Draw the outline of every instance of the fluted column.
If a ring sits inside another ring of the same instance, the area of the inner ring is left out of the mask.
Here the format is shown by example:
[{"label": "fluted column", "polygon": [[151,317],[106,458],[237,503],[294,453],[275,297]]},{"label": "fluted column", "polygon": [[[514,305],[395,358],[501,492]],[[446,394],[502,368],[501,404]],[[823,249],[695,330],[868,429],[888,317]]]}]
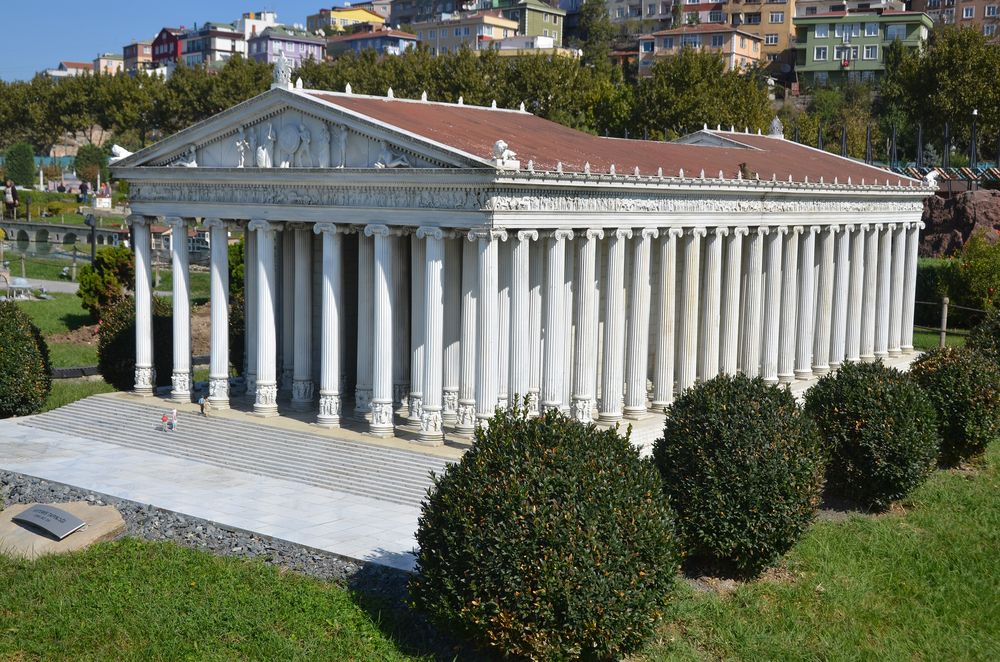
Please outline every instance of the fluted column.
[{"label": "fluted column", "polygon": [[369,418],[371,409],[373,374],[372,353],[372,344],[374,311],[373,307],[374,289],[374,243],[371,236],[362,231],[358,233],[358,305],[356,366],[355,414],[360,418]]},{"label": "fluted column", "polygon": [[879,234],[882,228],[881,224],[866,225],[864,254],[863,292],[860,339],[860,359],[866,361],[872,361],[875,357],[874,351],[875,345],[876,311],[878,288],[878,252]]},{"label": "fluted column", "polygon": [[498,258],[498,403],[501,408],[507,408],[509,404],[509,385],[511,324],[512,251],[510,243],[504,241],[497,246]]},{"label": "fluted column", "polygon": [[134,394],[146,396],[152,395],[155,385],[155,376],[153,366],[151,240],[148,218],[138,215],[129,215],[126,220],[132,228],[135,258],[136,358],[135,365]]},{"label": "fluted column", "polygon": [[827,226],[820,234],[818,279],[816,309],[816,317],[813,353],[813,370],[815,375],[823,375],[829,372],[830,368],[829,361],[831,341],[831,332],[834,274],[834,247],[835,235],[839,230],[839,226]]},{"label": "fluted column", "polygon": [[173,323],[173,354],[171,399],[186,402],[191,400],[191,334],[189,286],[189,257],[186,218],[170,217],[164,220],[172,228],[171,241],[173,297],[172,301]]},{"label": "fluted column", "polygon": [[632,235],[632,230],[627,228],[618,228],[610,232],[609,240],[606,276],[604,280],[605,291],[605,319],[603,349],[603,365],[601,377],[602,384],[599,417],[601,421],[613,422],[622,419],[622,401],[624,382],[624,369],[623,365],[625,334],[625,270],[627,241]]},{"label": "fluted column", "polygon": [[393,271],[394,237],[386,225],[367,225],[364,232],[374,239],[373,308],[372,389],[370,433],[380,436],[393,436],[394,430],[393,381],[394,330],[393,325],[393,290],[394,276]]},{"label": "fluted column", "polygon": [[544,273],[545,253],[541,240],[530,245],[530,266],[529,279],[530,283],[529,300],[529,338],[530,345],[528,403],[529,413],[534,416],[540,413],[541,387],[543,352],[542,323],[542,304],[544,284]]},{"label": "fluted column", "polygon": [[499,380],[498,375],[499,366],[498,355],[499,333],[498,304],[498,242],[506,239],[506,233],[501,230],[483,229],[470,232],[469,238],[477,242],[477,288],[478,292],[476,324],[476,353],[475,392],[477,425],[486,426],[498,403]]},{"label": "fluted column", "polygon": [[443,282],[445,256],[444,239],[445,233],[438,227],[420,227],[417,232],[416,238],[427,241],[422,254],[424,261],[424,294],[421,301],[426,311],[420,316],[424,324],[424,332],[421,339],[424,347],[423,357],[421,424],[419,439],[422,443],[437,445],[443,444],[442,399],[444,290]]},{"label": "fluted column", "polygon": [[574,362],[571,414],[574,419],[586,423],[591,421],[596,389],[598,348],[597,347],[597,252],[598,242],[605,236],[602,229],[587,229],[579,235],[577,243],[576,274]]},{"label": "fluted column", "polygon": [[477,279],[478,247],[474,240],[462,241],[463,247],[461,282],[462,297],[461,302],[461,341],[460,372],[456,429],[463,434],[470,434],[474,431],[476,422],[476,354],[478,284]]},{"label": "fluted column", "polygon": [[761,375],[766,383],[773,384],[778,383],[779,328],[782,302],[781,294],[782,282],[782,261],[783,241],[788,232],[788,227],[775,227],[770,230],[765,244],[764,307],[764,316],[762,346]]},{"label": "fluted column", "polygon": [[256,397],[257,349],[258,314],[257,310],[258,284],[257,255],[257,233],[249,229],[249,223],[244,228],[245,255],[244,260],[244,293],[245,353],[246,370],[245,375],[245,397],[253,401]]},{"label": "fluted column", "polygon": [[686,232],[683,238],[683,267],[681,289],[681,298],[682,312],[678,336],[679,366],[677,373],[677,388],[682,391],[694,385],[697,372],[697,363],[699,295],[700,248],[701,238],[707,235],[705,228],[694,228]]},{"label": "fluted column", "polygon": [[546,411],[552,409],[560,410],[562,405],[564,366],[565,319],[563,289],[564,289],[566,240],[572,238],[572,231],[567,229],[559,229],[552,232],[546,239],[547,260],[546,291],[544,302],[545,346],[542,397],[542,408]]},{"label": "fluted column", "polygon": [[277,414],[277,353],[274,295],[278,280],[275,270],[275,233],[281,227],[264,220],[254,220],[248,225],[248,229],[256,234],[257,259],[256,263],[257,279],[257,369],[255,399],[253,410],[255,414],[263,416],[273,416]]},{"label": "fluted column", "polygon": [[735,227],[728,232],[725,255],[725,272],[722,293],[722,309],[720,329],[720,372],[727,374],[735,374],[739,368],[739,355],[741,310],[740,303],[742,276],[743,243],[750,230],[746,227]]},{"label": "fluted column", "polygon": [[909,224],[904,223],[897,225],[892,234],[892,249],[890,303],[889,334],[888,347],[889,355],[896,356],[901,355],[905,275],[906,253],[906,236]]},{"label": "fluted column", "polygon": [[830,354],[830,369],[838,369],[845,360],[846,352],[846,331],[848,300],[850,284],[849,279],[850,245],[852,234],[856,228],[852,225],[846,225],[841,228],[840,234],[836,241],[835,267]]},{"label": "fluted column", "polygon": [[781,328],[778,341],[778,383],[789,384],[795,380],[795,325],[797,320],[799,303],[799,277],[797,269],[799,258],[799,237],[804,229],[800,224],[791,228],[785,240],[785,248],[782,260],[784,267],[781,272]]},{"label": "fluted column", "polygon": [[743,306],[744,316],[742,330],[740,360],[740,372],[750,376],[758,376],[761,368],[761,341],[763,258],[764,237],[770,231],[765,227],[758,227],[755,231],[751,232],[747,244],[747,272],[745,294]]},{"label": "fluted column", "polygon": [[424,335],[426,331],[425,318],[425,287],[424,280],[428,269],[425,263],[426,251],[424,236],[418,232],[410,237],[411,281],[410,369],[411,374],[408,404],[408,424],[422,426],[423,417],[421,412],[423,397],[425,346]]},{"label": "fluted column", "polygon": [[728,228],[717,228],[708,232],[706,238],[705,265],[703,287],[703,304],[701,308],[700,338],[701,354],[698,370],[699,380],[706,381],[719,374],[720,352],[721,298],[722,280],[722,257],[724,237],[729,234]]},{"label": "fluted column", "polygon": [[865,261],[865,238],[868,231],[868,224],[862,224],[858,226],[848,226],[856,228],[851,233],[850,278],[846,319],[845,360],[856,362],[860,360],[862,319],[862,309]]},{"label": "fluted column", "polygon": [[293,328],[291,408],[297,411],[306,411],[312,408],[315,387],[312,376],[312,232],[310,228],[297,226],[292,229],[286,229],[284,240],[293,246]]},{"label": "fluted column", "polygon": [[573,358],[574,346],[574,305],[576,254],[572,246],[567,245],[565,256],[563,292],[563,356],[562,393],[560,397],[561,409],[566,415],[570,415],[573,387],[573,374],[574,363]]},{"label": "fluted column", "polygon": [[661,411],[673,401],[673,395],[675,364],[676,288],[677,260],[677,239],[683,235],[683,230],[679,228],[670,228],[659,240],[659,283],[658,292],[656,348],[654,374],[654,392],[651,406],[654,410]]},{"label": "fluted column", "polygon": [[278,320],[277,331],[280,350],[278,358],[278,389],[283,397],[291,393],[293,381],[295,346],[294,317],[295,295],[295,252],[294,231],[289,231],[275,237],[275,242],[280,245],[281,258],[280,263],[280,283],[273,293],[276,298]]},{"label": "fluted column", "polygon": [[797,379],[809,379],[813,376],[812,367],[812,355],[814,336],[815,310],[814,303],[815,268],[815,236],[822,229],[816,225],[807,228],[802,239],[801,258],[798,271],[798,299],[796,356],[794,374]]},{"label": "fluted column", "polygon": [[[392,269],[393,277],[390,284],[390,307],[392,311],[393,344],[392,355],[392,398],[394,410],[399,409],[401,415],[406,416],[411,383],[410,314],[410,244],[408,236],[410,229],[393,227],[392,231],[391,248],[393,264]],[[422,377],[418,374],[413,378],[419,381]]]},{"label": "fluted column", "polygon": [[213,409],[229,409],[229,328],[228,311],[229,289],[228,254],[228,236],[226,224],[218,218],[204,219],[203,224],[210,232],[210,291],[211,301],[210,320],[211,328],[209,384],[209,402]]},{"label": "fluted column", "polygon": [[342,279],[341,273],[342,255],[342,238],[337,226],[330,223],[318,223],[313,226],[313,231],[322,237],[321,323],[319,406],[317,424],[326,427],[336,427],[340,425],[341,405],[340,381],[341,339],[341,320],[343,316]]},{"label": "fluted column", "polygon": [[925,225],[921,222],[909,224],[907,234],[902,319],[901,348],[902,352],[908,354],[914,351],[913,343],[914,315],[916,282],[919,245],[919,232]]},{"label": "fluted column", "polygon": [[625,370],[626,374],[626,386],[624,416],[630,418],[637,418],[646,413],[648,345],[649,341],[649,305],[651,297],[650,270],[650,250],[652,239],[658,237],[658,231],[654,228],[643,228],[633,240],[632,271],[629,286],[630,301],[627,333]]},{"label": "fluted column", "polygon": [[458,418],[458,398],[461,362],[462,300],[462,246],[467,242],[461,239],[456,240],[453,234],[445,239],[444,288],[444,349],[442,418],[445,424],[454,425]]},{"label": "fluted column", "polygon": [[510,344],[508,364],[509,371],[508,384],[508,405],[522,407],[529,390],[531,346],[530,327],[530,259],[531,241],[538,239],[538,232],[534,230],[520,230],[512,238],[511,257],[510,324]]},{"label": "fluted column", "polygon": [[890,312],[892,306],[891,301],[892,257],[892,241],[895,224],[876,225],[876,231],[879,235],[879,249],[877,261],[877,268],[878,274],[874,354],[876,358],[884,358],[888,357]]}]

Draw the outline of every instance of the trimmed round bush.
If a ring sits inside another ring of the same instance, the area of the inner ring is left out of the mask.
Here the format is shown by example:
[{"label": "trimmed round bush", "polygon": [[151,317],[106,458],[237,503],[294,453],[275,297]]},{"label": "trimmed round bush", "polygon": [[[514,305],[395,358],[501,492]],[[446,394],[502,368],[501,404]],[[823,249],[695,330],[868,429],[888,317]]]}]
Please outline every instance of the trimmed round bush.
[{"label": "trimmed round bush", "polygon": [[992,357],[996,363],[1000,364],[1000,309],[996,309],[986,315],[986,316],[970,333],[967,340],[966,347]]},{"label": "trimmed round bush", "polygon": [[0,302],[0,418],[29,415],[38,412],[44,404],[51,390],[51,367],[47,344],[38,329],[27,314],[13,301]]},{"label": "trimmed round bush", "polygon": [[[136,356],[135,349],[135,303],[133,297],[123,297],[102,308],[98,338],[98,370],[107,382],[118,390],[127,391],[134,389]],[[153,359],[157,386],[170,385],[172,366],[172,313],[169,302],[153,297]]]},{"label": "trimmed round bush", "polygon": [[806,394],[805,411],[816,422],[828,456],[826,471],[827,489],[832,493],[852,500],[866,507],[881,509],[915,489],[935,468],[939,451],[936,413],[925,393],[906,375],[879,362],[872,363],[846,363],[835,373],[823,377]]},{"label": "trimmed round bush", "polygon": [[927,352],[913,363],[909,372],[926,393],[937,414],[942,464],[951,465],[983,453],[990,442],[1000,437],[1000,367],[990,358],[970,349],[947,347]]},{"label": "trimmed round bush", "polygon": [[798,541],[814,516],[823,482],[823,455],[816,428],[787,390],[765,384],[761,378],[722,375],[685,391],[668,407],[663,436],[654,446],[654,458],[663,478],[665,492],[676,513],[676,521],[685,552],[694,562],[706,564],[723,573],[752,577],[773,563]]},{"label": "trimmed round bush", "polygon": [[419,544],[418,573],[411,581],[410,590],[416,606],[438,623],[481,647],[509,657],[542,660],[618,659],[639,648],[659,621],[678,568],[679,555],[670,509],[662,497],[660,479],[650,461],[642,459],[626,438],[579,423],[553,412],[529,419],[523,411],[497,411],[486,430],[478,429],[472,449],[435,479],[423,506],[416,538]]}]

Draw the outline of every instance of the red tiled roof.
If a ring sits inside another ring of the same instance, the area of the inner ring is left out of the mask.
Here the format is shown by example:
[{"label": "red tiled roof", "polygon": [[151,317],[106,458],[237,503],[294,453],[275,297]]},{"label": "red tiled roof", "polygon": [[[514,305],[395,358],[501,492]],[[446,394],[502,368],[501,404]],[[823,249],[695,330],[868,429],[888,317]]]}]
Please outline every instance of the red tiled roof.
[{"label": "red tiled roof", "polygon": [[664,30],[645,35],[642,35],[638,38],[644,39],[662,36],[675,36],[689,34],[708,34],[731,33],[738,33],[756,39],[761,39],[761,36],[753,34],[725,24],[697,24]]},{"label": "red tiled roof", "polygon": [[388,29],[384,30],[367,31],[344,35],[332,36],[327,38],[327,43],[338,43],[367,38],[390,37],[403,38],[417,41],[416,35],[401,31]]},{"label": "red tiled roof", "polygon": [[93,70],[93,64],[85,62],[64,61],[59,64],[65,65],[66,68]]},{"label": "red tiled roof", "polygon": [[490,159],[492,147],[497,140],[505,140],[525,168],[530,159],[537,170],[555,171],[560,161],[565,172],[583,172],[588,162],[593,173],[609,172],[612,163],[619,174],[631,173],[638,166],[642,175],[652,175],[661,167],[664,175],[676,176],[681,168],[687,176],[697,176],[703,169],[707,177],[717,177],[720,170],[734,179],[741,163],[764,179],[770,179],[773,173],[778,180],[787,181],[789,176],[799,183],[807,177],[814,183],[822,177],[831,184],[836,176],[844,184],[850,176],[858,185],[864,177],[867,183],[896,181],[900,176],[882,169],[782,139],[738,133],[711,132],[748,147],[724,147],[598,137],[566,127],[530,114],[470,106],[371,97],[314,91],[310,95],[345,109],[483,159]]}]

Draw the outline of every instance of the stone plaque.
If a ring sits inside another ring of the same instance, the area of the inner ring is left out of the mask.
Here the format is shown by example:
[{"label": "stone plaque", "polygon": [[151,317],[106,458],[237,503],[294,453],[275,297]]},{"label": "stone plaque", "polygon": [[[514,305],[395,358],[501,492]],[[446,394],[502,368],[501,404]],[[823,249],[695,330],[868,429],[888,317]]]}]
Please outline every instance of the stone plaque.
[{"label": "stone plaque", "polygon": [[60,540],[65,538],[85,525],[83,520],[59,508],[48,505],[35,505],[12,518],[13,521],[41,529]]}]

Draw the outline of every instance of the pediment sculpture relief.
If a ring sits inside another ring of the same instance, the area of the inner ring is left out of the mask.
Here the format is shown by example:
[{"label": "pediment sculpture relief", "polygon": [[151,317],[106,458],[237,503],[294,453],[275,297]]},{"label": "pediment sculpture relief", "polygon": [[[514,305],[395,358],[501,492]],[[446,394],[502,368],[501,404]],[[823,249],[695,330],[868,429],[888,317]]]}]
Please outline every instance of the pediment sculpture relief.
[{"label": "pediment sculpture relief", "polygon": [[387,168],[410,167],[410,164],[406,156],[401,154],[395,154],[389,147],[387,141],[383,140],[380,143],[381,148],[373,165],[376,168]]},{"label": "pediment sculpture relief", "polygon": [[198,167],[196,152],[196,146],[192,144],[187,146],[187,148],[183,155],[179,157],[174,163],[170,164],[175,167],[186,167],[193,168]]}]

